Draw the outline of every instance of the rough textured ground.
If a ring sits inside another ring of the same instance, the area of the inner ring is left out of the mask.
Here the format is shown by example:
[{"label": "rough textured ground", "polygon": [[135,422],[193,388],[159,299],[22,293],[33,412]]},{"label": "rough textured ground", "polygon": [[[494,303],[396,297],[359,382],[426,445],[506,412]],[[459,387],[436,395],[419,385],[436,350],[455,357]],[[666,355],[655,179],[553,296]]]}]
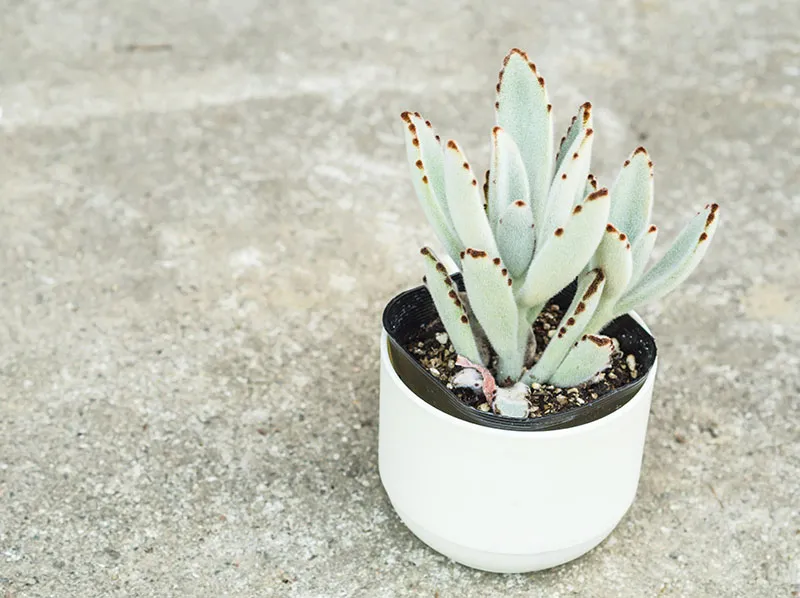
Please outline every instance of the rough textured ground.
[{"label": "rough textured ground", "polygon": [[[788,597],[800,576],[800,457],[797,398],[800,387],[800,44],[795,0],[657,0],[423,3],[366,1],[146,0],[116,4],[97,0],[10,0],[0,12],[0,291],[0,597],[60,596],[546,597]],[[644,310],[660,341],[661,365],[637,502],[609,540],[580,561],[541,574],[502,576],[471,571],[431,552],[398,522],[380,486],[376,462],[379,314],[391,295],[420,281],[419,246],[431,238],[407,180],[398,113],[418,108],[480,163],[487,158],[492,92],[501,57],[512,44],[527,48],[548,80],[560,130],[580,101],[591,99],[596,107],[595,172],[607,183],[628,151],[645,142],[658,167],[656,222],[668,240],[692,210],[713,199],[724,205],[723,224],[712,251],[697,274],[668,300]]]}]

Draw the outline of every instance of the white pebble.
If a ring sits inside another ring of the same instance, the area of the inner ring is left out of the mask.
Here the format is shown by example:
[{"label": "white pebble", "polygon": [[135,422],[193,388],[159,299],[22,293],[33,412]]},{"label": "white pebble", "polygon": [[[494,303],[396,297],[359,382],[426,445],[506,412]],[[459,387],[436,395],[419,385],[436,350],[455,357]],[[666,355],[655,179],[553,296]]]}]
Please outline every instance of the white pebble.
[{"label": "white pebble", "polygon": [[436,340],[442,345],[444,345],[448,343],[449,339],[448,334],[444,332],[440,332],[435,335]]}]

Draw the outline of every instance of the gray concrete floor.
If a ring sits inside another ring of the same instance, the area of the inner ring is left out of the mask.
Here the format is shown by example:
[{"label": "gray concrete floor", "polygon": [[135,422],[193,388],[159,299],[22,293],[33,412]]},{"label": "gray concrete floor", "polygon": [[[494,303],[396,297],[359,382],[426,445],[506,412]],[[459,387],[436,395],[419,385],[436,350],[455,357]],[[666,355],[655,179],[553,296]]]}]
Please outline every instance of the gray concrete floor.
[{"label": "gray concrete floor", "polygon": [[[150,0],[135,2],[11,0],[0,11],[0,290],[0,596],[167,596],[436,597],[788,597],[800,576],[798,401],[800,389],[800,37],[800,12],[794,0],[652,0],[435,3],[344,1]],[[607,542],[581,560],[541,574],[502,576],[472,571],[435,554],[412,536],[396,518],[380,486],[376,461],[379,316],[387,299],[422,278],[417,249],[431,238],[407,179],[398,113],[419,109],[481,164],[487,159],[493,85],[503,54],[514,44],[527,49],[547,78],[560,130],[579,103],[589,98],[596,106],[595,172],[607,183],[627,153],[644,142],[657,164],[657,223],[667,241],[694,209],[711,200],[724,204],[723,222],[714,246],[700,270],[670,298],[643,311],[658,336],[662,367],[653,406],[638,500]]]}]

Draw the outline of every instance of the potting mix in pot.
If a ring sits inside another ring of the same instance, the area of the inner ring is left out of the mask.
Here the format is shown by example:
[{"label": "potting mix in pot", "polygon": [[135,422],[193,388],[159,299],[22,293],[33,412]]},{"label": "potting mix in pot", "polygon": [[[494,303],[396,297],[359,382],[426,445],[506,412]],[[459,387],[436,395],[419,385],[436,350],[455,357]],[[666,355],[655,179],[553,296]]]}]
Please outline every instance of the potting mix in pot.
[{"label": "potting mix in pot", "polygon": [[[617,351],[612,354],[609,367],[584,383],[567,388],[533,382],[528,397],[530,405],[528,417],[534,418],[557,413],[589,404],[611,391],[623,387],[640,377],[639,365],[634,354]],[[486,412],[491,412],[491,406],[482,392],[475,392],[480,388],[469,383],[480,378],[471,374],[470,368],[464,369],[458,365],[458,355],[438,317],[431,324],[420,330],[418,339],[407,343],[406,350],[423,367],[441,382],[464,404]],[[537,351],[530,361],[535,364],[557,329],[564,312],[557,304],[552,303],[544,309],[533,325]]]},{"label": "potting mix in pot", "polygon": [[[637,307],[667,295],[691,273],[705,254],[718,224],[718,204],[707,205],[694,216],[660,259],[647,267],[659,231],[651,222],[653,198],[653,164],[646,150],[639,146],[624,162],[612,185],[604,188],[589,170],[594,135],[592,105],[584,102],[554,152],[552,111],[543,79],[523,51],[513,49],[505,59],[497,88],[490,168],[479,178],[455,140],[443,141],[419,113],[403,112],[408,160],[415,191],[449,261],[450,268],[428,246],[422,249],[425,283],[438,315],[418,324],[413,335],[401,341],[402,349],[465,406],[504,418],[537,418],[586,406],[619,389],[633,386],[654,360],[654,344],[650,363],[642,363],[636,346],[609,332],[614,321]],[[631,322],[615,329],[623,332],[638,324]],[[451,274],[454,266],[461,274],[457,282]]]}]

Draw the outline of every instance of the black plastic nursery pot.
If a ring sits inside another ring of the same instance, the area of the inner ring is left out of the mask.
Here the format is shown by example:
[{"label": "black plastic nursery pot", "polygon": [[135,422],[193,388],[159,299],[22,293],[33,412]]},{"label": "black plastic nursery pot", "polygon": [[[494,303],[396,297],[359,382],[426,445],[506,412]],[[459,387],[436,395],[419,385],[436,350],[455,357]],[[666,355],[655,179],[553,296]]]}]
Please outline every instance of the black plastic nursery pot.
[{"label": "black plastic nursery pot", "polygon": [[[405,349],[439,318],[428,290],[422,285],[399,294],[388,303],[383,314],[383,325],[388,334],[390,359],[396,372],[405,385],[420,398],[441,411],[459,419],[491,428],[522,431],[536,431],[562,429],[582,425],[601,418],[617,410],[633,398],[643,385],[655,361],[657,350],[655,340],[642,325],[629,315],[620,316],[606,326],[602,333],[617,339],[624,354],[633,354],[639,367],[639,376],[630,383],[608,392],[587,404],[561,412],[525,419],[510,418],[479,410],[465,404],[439,380],[426,369]],[[575,292],[575,282],[552,299],[563,309],[567,309]],[[452,277],[463,292],[463,279],[457,274]]]}]

